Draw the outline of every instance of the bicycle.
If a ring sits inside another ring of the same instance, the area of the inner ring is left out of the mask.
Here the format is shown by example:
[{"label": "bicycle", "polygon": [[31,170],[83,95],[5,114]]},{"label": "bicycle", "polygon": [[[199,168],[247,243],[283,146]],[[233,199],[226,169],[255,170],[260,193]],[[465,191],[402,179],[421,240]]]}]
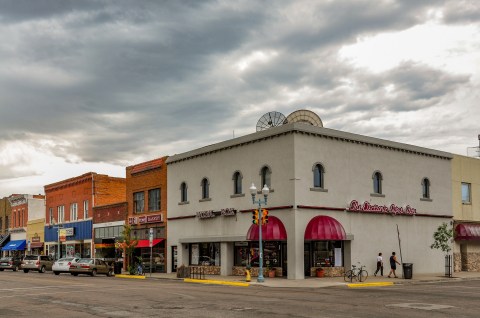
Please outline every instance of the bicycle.
[{"label": "bicycle", "polygon": [[358,268],[356,265],[352,265],[352,269],[345,272],[344,277],[345,282],[352,282],[354,278],[357,281],[364,282],[368,277],[368,273],[364,268],[366,267],[358,263],[359,264]]}]

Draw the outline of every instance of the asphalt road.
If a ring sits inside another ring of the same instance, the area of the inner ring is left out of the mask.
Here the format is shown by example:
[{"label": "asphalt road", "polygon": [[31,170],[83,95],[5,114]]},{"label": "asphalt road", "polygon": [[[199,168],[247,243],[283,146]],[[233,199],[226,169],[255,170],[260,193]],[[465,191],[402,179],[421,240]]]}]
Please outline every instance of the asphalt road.
[{"label": "asphalt road", "polygon": [[66,274],[56,276],[50,273],[43,274],[0,271],[0,317],[184,317],[368,317],[480,317],[480,280],[451,282],[397,285],[388,287],[377,287],[350,289],[346,287],[333,287],[312,289],[294,288],[274,288],[258,286],[242,287],[195,284],[185,283],[181,281],[153,279],[139,280],[102,277],[74,276]]}]

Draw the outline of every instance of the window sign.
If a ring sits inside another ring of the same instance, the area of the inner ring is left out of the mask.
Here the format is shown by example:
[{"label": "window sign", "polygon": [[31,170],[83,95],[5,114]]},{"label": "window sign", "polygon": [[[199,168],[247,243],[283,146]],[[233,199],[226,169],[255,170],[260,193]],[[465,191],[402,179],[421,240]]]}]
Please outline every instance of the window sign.
[{"label": "window sign", "polygon": [[191,259],[192,265],[199,265],[199,245],[197,244],[192,244],[191,247]]}]

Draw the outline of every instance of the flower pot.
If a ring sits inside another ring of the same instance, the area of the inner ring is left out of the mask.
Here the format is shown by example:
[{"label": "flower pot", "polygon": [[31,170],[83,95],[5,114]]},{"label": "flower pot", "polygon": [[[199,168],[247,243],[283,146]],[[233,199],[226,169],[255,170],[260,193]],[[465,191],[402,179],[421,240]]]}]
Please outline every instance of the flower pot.
[{"label": "flower pot", "polygon": [[318,268],[316,271],[316,276],[320,278],[324,277],[325,273],[324,269]]},{"label": "flower pot", "polygon": [[270,278],[274,278],[276,273],[275,269],[271,269],[273,270],[269,270],[268,274]]}]

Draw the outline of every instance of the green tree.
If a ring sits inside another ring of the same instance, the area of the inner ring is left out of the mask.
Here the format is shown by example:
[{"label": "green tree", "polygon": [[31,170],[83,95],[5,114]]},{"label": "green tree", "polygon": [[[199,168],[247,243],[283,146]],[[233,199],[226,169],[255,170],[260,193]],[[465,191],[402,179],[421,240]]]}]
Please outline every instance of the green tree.
[{"label": "green tree", "polygon": [[443,251],[445,253],[447,253],[451,251],[451,240],[453,237],[453,228],[449,228],[448,224],[444,222],[444,223],[437,228],[433,235],[434,241],[434,243],[429,247],[432,249],[439,249]]},{"label": "green tree", "polygon": [[131,229],[130,225],[124,225],[124,229],[122,232],[122,236],[120,240],[116,243],[116,248],[120,249],[122,250],[125,257],[124,260],[124,269],[126,264],[127,269],[130,273],[131,272],[133,267],[131,263],[132,261],[132,256],[136,247],[138,243],[138,240],[132,239],[131,236]]}]

